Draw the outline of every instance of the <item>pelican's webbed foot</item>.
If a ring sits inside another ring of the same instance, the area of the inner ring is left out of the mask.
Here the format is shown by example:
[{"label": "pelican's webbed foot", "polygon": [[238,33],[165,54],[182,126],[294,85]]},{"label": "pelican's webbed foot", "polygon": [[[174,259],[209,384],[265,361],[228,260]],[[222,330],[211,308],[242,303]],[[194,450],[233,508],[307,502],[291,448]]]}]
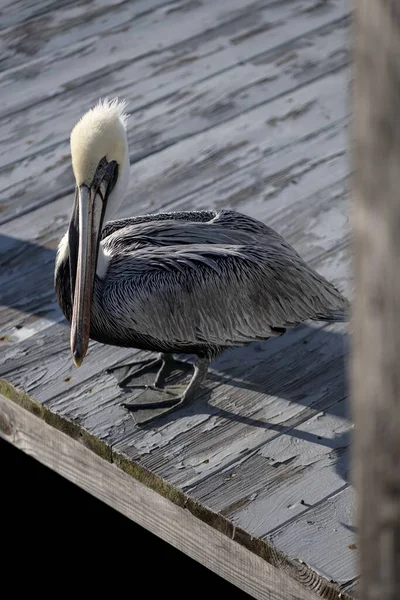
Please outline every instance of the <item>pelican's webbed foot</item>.
[{"label": "pelican's webbed foot", "polygon": [[119,387],[124,387],[132,380],[148,373],[154,373],[156,374],[153,386],[157,388],[162,386],[167,378],[176,370],[187,371],[192,371],[192,365],[183,361],[174,358],[173,354],[165,353],[160,353],[159,357],[135,361],[113,367],[107,370],[107,373],[112,374],[117,379]]},{"label": "pelican's webbed foot", "polygon": [[[166,409],[161,412],[140,420],[140,422],[136,419],[137,425],[142,425],[147,424],[161,416],[168,414],[192,401],[195,397],[199,387],[204,380],[207,374],[209,361],[206,359],[199,359],[196,365],[193,366],[194,372],[190,382],[180,395],[176,394],[177,388],[161,389],[156,386],[151,386],[135,385],[131,387],[147,390],[145,392],[155,392],[159,399],[155,399],[152,401],[146,401],[146,393],[144,396],[144,400],[130,403],[124,403],[123,406],[130,411],[140,411],[149,409],[153,410],[160,409]],[[165,397],[160,399],[160,395]]]}]

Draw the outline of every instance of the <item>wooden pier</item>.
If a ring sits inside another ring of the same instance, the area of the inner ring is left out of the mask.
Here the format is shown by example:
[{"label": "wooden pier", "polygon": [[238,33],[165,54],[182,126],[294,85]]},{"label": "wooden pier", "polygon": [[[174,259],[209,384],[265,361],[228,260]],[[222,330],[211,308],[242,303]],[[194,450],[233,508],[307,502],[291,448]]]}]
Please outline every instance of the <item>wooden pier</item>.
[{"label": "wooden pier", "polygon": [[350,8],[346,0],[96,0],[89,1],[19,0],[2,4],[0,24],[1,63],[0,69],[0,435],[257,598],[278,600],[355,599],[358,577],[353,492],[349,479],[349,447],[352,425],[348,417],[347,363],[347,325],[304,325],[278,339],[229,351],[213,363],[204,392],[194,404],[141,429],[121,404],[128,399],[105,369],[140,353],[91,342],[88,356],[80,370],[73,366],[69,346],[69,327],[55,302],[53,272],[57,245],[69,222],[74,186],[69,150],[69,132],[79,117],[101,97],[118,97],[128,100],[131,171],[130,192],[118,216],[170,210],[232,208],[253,216],[275,228],[319,271],[351,298],[348,153]]}]

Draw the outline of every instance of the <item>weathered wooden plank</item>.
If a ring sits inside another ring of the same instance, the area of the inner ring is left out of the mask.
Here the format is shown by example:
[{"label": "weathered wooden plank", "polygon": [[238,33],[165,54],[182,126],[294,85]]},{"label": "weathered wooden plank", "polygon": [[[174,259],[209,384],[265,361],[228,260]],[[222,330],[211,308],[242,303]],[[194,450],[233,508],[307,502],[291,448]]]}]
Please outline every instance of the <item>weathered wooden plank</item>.
[{"label": "weathered wooden plank", "polygon": [[[113,94],[129,82],[149,77],[149,64],[138,63],[140,71],[119,79],[120,69],[132,64],[149,54],[152,58],[150,74],[164,69],[164,85],[175,79],[175,66],[181,66],[186,57],[191,60],[184,71],[191,77],[191,72],[201,70],[204,77],[273,48],[291,38],[298,37],[330,20],[341,18],[349,13],[345,0],[328,0],[325,7],[327,12],[318,10],[319,0],[264,0],[232,0],[227,8],[223,9],[219,3],[204,0],[203,2],[188,2],[188,10],[158,10],[108,32],[99,45],[97,37],[93,37],[6,72],[0,78],[0,88],[4,97],[0,112],[1,116],[24,109],[33,104],[80,85],[88,79],[87,70],[90,64],[90,79],[97,90],[106,77],[113,85]],[[169,48],[170,57],[158,56],[165,48]],[[35,78],[40,72],[41,87],[37,85]],[[197,58],[208,57],[201,65]],[[181,77],[181,85],[190,82]]]},{"label": "weathered wooden plank", "polygon": [[[18,21],[10,23],[10,7],[0,12],[1,26],[10,25],[0,31],[0,52],[1,58],[0,65],[2,72],[55,52],[67,46],[71,46],[93,36],[104,36],[108,30],[124,25],[129,22],[164,5],[173,5],[185,7],[190,1],[183,0],[179,3],[174,3],[169,0],[135,0],[135,2],[126,2],[126,0],[95,0],[50,2],[50,10],[46,9],[46,1],[32,2],[32,13],[24,18],[24,10],[18,14]],[[27,0],[23,3],[27,13]],[[14,4],[23,4],[18,2]]]},{"label": "weathered wooden plank", "polygon": [[[295,521],[298,514],[305,518],[309,510],[317,505],[325,498],[334,494],[347,486],[349,467],[349,436],[352,426],[348,420],[346,402],[342,401],[317,414],[308,421],[273,438],[254,453],[244,457],[196,485],[185,489],[188,494],[214,510],[220,512],[234,524],[257,538],[268,536],[268,531],[276,529],[285,523]],[[326,522],[336,525],[326,529],[324,538],[320,542],[320,550],[329,555],[331,546],[337,546],[336,515],[336,504],[326,508]],[[348,562],[346,567],[353,577],[357,575],[353,553],[343,552],[343,562]],[[349,549],[356,550],[355,530],[349,529],[355,539],[347,544]],[[309,518],[309,540],[313,539],[313,519]]]},{"label": "weathered wooden plank", "polygon": [[[346,96],[344,88],[347,78],[347,70],[327,76],[322,79],[219,125],[206,132],[201,132],[131,166],[131,185],[134,190],[135,206],[130,209],[138,213],[142,205],[146,212],[165,206],[172,201],[196,191],[265,157],[273,160],[273,154],[281,150],[280,161],[286,149],[292,148],[296,141],[305,146],[325,128],[336,128],[339,135],[343,134],[343,120],[347,114]],[[19,183],[14,183],[12,170],[8,172],[8,184],[0,194],[1,213],[0,222],[5,222],[20,212],[31,210],[36,206],[46,204],[73,189],[73,179],[68,146],[62,144],[46,155],[36,156],[27,167],[28,177]],[[135,128],[128,131],[129,142],[134,141]],[[300,163],[308,158],[299,158]]]},{"label": "weathered wooden plank", "polygon": [[[346,138],[345,127],[335,123],[331,128],[322,131],[314,136],[306,136],[289,147],[285,147],[271,156],[267,153],[245,167],[220,178],[200,191],[195,191],[168,203],[168,209],[177,210],[190,210],[194,208],[211,207],[215,209],[230,207],[255,216],[278,229],[281,234],[291,236],[291,242],[296,244],[295,229],[286,226],[287,221],[298,218],[294,205],[299,202],[307,204],[310,198],[310,207],[329,202],[334,211],[338,197],[346,196],[348,185],[345,177],[348,172],[348,159],[346,155]],[[317,243],[313,228],[299,219],[300,227],[308,226],[311,244]],[[322,244],[325,236],[331,234],[323,226],[319,231]],[[120,213],[129,214],[130,206],[125,203]],[[343,222],[347,221],[346,213],[340,212]],[[340,236],[340,230],[333,229],[336,233]],[[327,211],[330,204],[326,204]]]},{"label": "weathered wooden plank", "polygon": [[[97,36],[93,36],[15,68],[7,70],[0,78],[0,88],[12,95],[13,101],[8,100],[2,107],[2,114],[22,109],[44,99],[43,91],[37,90],[35,76],[39,73],[46,90],[52,90],[51,95],[60,93],[74,81],[77,86],[82,77],[87,77],[89,68],[92,78],[111,76],[115,70],[128,64],[149,53],[156,57],[161,48],[170,48],[173,53],[175,46],[189,45],[192,50],[206,36],[206,41],[211,42],[211,48],[228,36],[241,35],[248,35],[256,24],[260,25],[266,19],[262,9],[275,0],[232,0],[228,10],[223,10],[219,3],[204,0],[200,2],[184,2],[177,4],[172,3],[171,10],[166,5],[165,10],[152,11],[106,32],[99,43]],[[68,74],[64,68],[68,65]]]},{"label": "weathered wooden plank", "polygon": [[[0,7],[0,30],[28,20],[44,13],[49,10],[54,10],[54,0],[3,0]],[[67,6],[77,1],[75,0],[57,0],[57,7]]]},{"label": "weathered wooden plank", "polygon": [[[152,160],[151,168],[146,169],[147,162],[132,167],[131,181],[127,196],[119,212],[121,216],[159,210],[168,207],[175,210],[205,207],[221,208],[227,206],[244,210],[248,207],[253,214],[258,214],[261,219],[270,218],[271,214],[278,216],[281,209],[289,210],[298,197],[311,195],[321,188],[321,178],[325,188],[344,178],[348,171],[346,151],[346,133],[343,121],[337,121],[323,128],[323,120],[312,122],[308,118],[298,125],[297,121],[307,115],[284,114],[281,132],[285,128],[289,138],[280,146],[280,135],[275,137],[275,126],[270,130],[274,136],[268,140],[254,140],[252,144],[247,138],[260,137],[256,123],[250,132],[248,122],[245,139],[239,125],[225,152],[234,152],[233,163],[225,164],[225,169],[213,176],[212,165],[213,159],[223,165],[223,147],[218,152],[203,143],[204,150],[202,160],[198,165],[199,177],[194,169],[184,174],[195,178],[185,195],[179,187],[180,180],[170,172],[177,169],[176,161],[169,159],[169,151],[161,154],[158,162]],[[72,193],[14,222],[1,227],[3,233],[25,240],[47,238],[50,232],[56,240],[70,215],[72,200]],[[169,184],[169,192],[164,195],[145,193],[151,187],[161,189],[163,181]],[[245,151],[250,144],[248,159],[240,155],[240,147]],[[16,198],[14,210],[19,206]],[[170,182],[164,180],[170,174]],[[202,188],[198,179],[203,179]],[[314,125],[322,129],[313,130]],[[158,171],[153,172],[158,163]]]},{"label": "weathered wooden plank", "polygon": [[317,600],[317,596],[294,579],[283,569],[278,569],[224,534],[196,517],[188,510],[171,502],[106,460],[95,454],[83,445],[47,424],[0,394],[0,436],[142,526],[184,552],[219,575],[230,581],[253,597],[262,600]]},{"label": "weathered wooden plank", "polygon": [[[189,409],[180,414],[180,430],[178,435],[177,416],[159,423],[162,430],[161,437],[157,431],[115,428],[112,435],[116,442],[116,446],[132,457],[140,457],[142,463],[150,469],[158,471],[176,485],[190,487],[219,470],[226,468],[257,448],[276,435],[276,430],[284,431],[308,419],[315,413],[328,408],[345,395],[343,381],[343,338],[336,332],[303,328],[290,334],[279,344],[268,342],[229,352],[214,364],[206,388],[206,393]],[[61,407],[64,401],[59,398]]]},{"label": "weathered wooden plank", "polygon": [[[317,413],[310,419],[284,432],[280,425],[269,427],[277,433],[270,441],[266,441],[260,449],[222,470],[191,487],[184,486],[186,491],[211,508],[225,515],[237,526],[257,537],[262,537],[284,523],[303,513],[326,497],[342,489],[348,480],[349,460],[349,436],[352,426],[348,419],[348,407],[344,397],[338,400],[324,412]],[[344,395],[347,392],[342,382]]]},{"label": "weathered wooden plank", "polygon": [[[131,114],[131,127],[134,131],[131,150],[132,160],[158,150],[178,140],[232,118],[239,114],[343,66],[348,60],[348,28],[346,18],[300,36],[296,29],[296,36],[279,47],[254,58],[245,64],[241,62],[216,73],[207,71],[207,77],[196,81],[196,71],[190,71],[190,84],[182,80],[190,62],[189,57],[174,69],[174,77],[170,76],[165,86],[166,73],[170,71],[167,60],[172,60],[170,50],[163,51],[165,68],[161,70],[154,65],[154,56],[142,59],[151,63],[144,70],[147,74],[138,81],[133,73],[118,74],[125,85],[119,88],[119,92],[128,102],[128,107]],[[92,83],[80,86],[0,120],[0,156],[6,165],[16,162],[68,140],[68,133],[84,109],[95,104],[99,97],[115,93],[115,82],[102,77],[95,87]],[[138,69],[140,61],[135,61],[132,66]],[[48,114],[54,115],[49,123]],[[276,26],[283,27],[280,21]],[[158,62],[163,60],[159,55]]]},{"label": "weathered wooden plank", "polygon": [[357,555],[354,534],[355,509],[354,494],[352,488],[348,487],[323,501],[317,506],[311,508],[304,514],[280,528],[267,538],[290,557],[303,561],[316,572],[340,584],[344,584],[357,575]]},{"label": "weathered wooden plank", "polygon": [[[21,198],[28,208],[37,204],[45,203],[54,198],[64,194],[67,189],[72,190],[73,182],[69,156],[69,147],[66,143],[64,148],[51,149],[46,153],[24,161],[6,169],[0,175],[0,183],[3,189],[0,195],[0,218],[3,222],[11,217],[21,204]],[[133,131],[131,140],[137,148],[138,140],[135,130]],[[136,182],[139,175],[133,172]],[[37,175],[39,171],[41,175],[38,181]],[[345,85],[343,81],[341,88]],[[167,126],[169,121],[167,118]]]}]

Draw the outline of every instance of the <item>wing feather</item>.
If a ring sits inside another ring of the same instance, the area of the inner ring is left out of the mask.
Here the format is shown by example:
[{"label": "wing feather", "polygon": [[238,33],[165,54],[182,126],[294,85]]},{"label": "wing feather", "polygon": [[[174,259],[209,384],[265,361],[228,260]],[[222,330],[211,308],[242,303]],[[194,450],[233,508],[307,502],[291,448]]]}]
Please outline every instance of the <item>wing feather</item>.
[{"label": "wing feather", "polygon": [[[309,267],[287,243],[279,244],[279,236],[262,245],[254,242],[254,234],[235,230],[236,240],[248,234],[254,243],[218,244],[192,243],[196,236],[194,232],[189,233],[190,244],[146,246],[118,253],[114,250],[102,291],[102,303],[108,314],[112,314],[115,325],[122,329],[134,331],[169,343],[194,344],[204,343],[225,346],[240,344],[277,335],[279,329],[295,326],[308,319],[334,319],[348,308],[347,300],[328,282]],[[224,235],[233,236],[221,227],[216,237],[219,241]],[[169,235],[164,231],[160,237],[166,242]]]}]

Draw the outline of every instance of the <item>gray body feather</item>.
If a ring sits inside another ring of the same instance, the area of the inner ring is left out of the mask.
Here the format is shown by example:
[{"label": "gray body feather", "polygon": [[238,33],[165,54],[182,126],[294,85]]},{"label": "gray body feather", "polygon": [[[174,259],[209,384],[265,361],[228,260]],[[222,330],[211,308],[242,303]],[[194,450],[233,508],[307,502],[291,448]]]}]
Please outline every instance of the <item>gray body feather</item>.
[{"label": "gray body feather", "polygon": [[[348,319],[349,303],[332,285],[307,265],[293,248],[276,232],[259,221],[233,211],[199,211],[157,214],[109,222],[103,229],[101,245],[110,259],[104,280],[96,277],[92,310],[91,337],[105,343],[164,352],[186,352],[212,358],[226,348],[276,336],[306,320],[341,321]],[[56,274],[56,289],[60,304],[69,320],[71,315],[68,257]]]}]

